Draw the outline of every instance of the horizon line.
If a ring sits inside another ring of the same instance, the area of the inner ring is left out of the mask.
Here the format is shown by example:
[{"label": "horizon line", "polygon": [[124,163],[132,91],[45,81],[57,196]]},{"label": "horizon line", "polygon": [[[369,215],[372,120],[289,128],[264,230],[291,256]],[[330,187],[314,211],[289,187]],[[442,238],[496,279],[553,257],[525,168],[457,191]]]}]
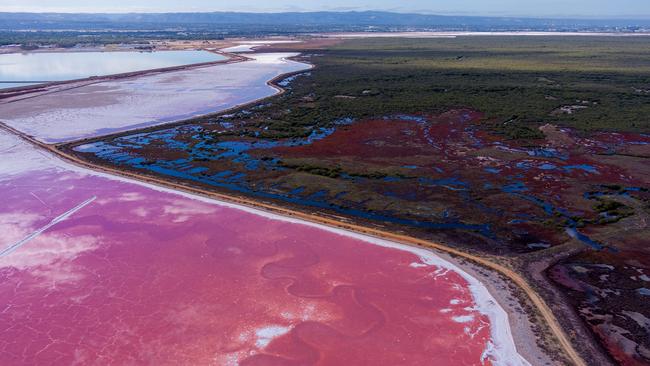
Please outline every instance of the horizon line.
[{"label": "horizon line", "polygon": [[90,15],[113,14],[122,14],[126,15],[131,14],[209,14],[228,13],[251,14],[258,14],[317,13],[381,13],[407,15],[455,17],[496,18],[518,18],[537,19],[560,20],[642,20],[646,21],[650,20],[650,14],[638,15],[613,15],[609,16],[599,15],[578,15],[574,14],[556,15],[526,15],[452,12],[403,11],[370,9],[330,10],[325,9],[321,10],[258,10],[254,11],[244,10],[164,10],[157,11],[153,10],[113,11],[107,10],[96,11],[74,10],[20,11],[0,11],[0,14],[67,14],[71,15],[78,14]]}]

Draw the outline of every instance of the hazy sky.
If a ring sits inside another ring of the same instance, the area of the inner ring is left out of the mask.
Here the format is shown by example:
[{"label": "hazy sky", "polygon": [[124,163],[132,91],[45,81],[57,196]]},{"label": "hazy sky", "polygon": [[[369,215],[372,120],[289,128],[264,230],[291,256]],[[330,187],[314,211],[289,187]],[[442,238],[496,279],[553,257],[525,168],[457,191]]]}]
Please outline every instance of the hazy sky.
[{"label": "hazy sky", "polygon": [[540,16],[619,17],[650,18],[650,0],[409,0],[231,0],[227,1],[213,0],[156,0],[152,1],[138,0],[0,0],[0,11],[102,12],[159,12],[182,11],[257,11],[261,12],[276,11],[348,10],[385,10],[401,12],[413,12],[447,14]]}]

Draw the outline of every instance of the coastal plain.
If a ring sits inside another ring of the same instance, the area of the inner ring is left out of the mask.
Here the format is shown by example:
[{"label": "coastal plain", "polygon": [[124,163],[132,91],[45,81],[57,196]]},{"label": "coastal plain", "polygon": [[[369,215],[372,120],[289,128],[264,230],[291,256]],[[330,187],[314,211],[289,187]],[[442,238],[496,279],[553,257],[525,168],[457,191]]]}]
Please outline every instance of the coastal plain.
[{"label": "coastal plain", "polygon": [[[287,90],[283,95],[221,115],[205,116],[176,125],[82,141],[62,148],[92,163],[214,191],[253,197],[263,202],[442,243],[508,266],[525,276],[551,307],[588,364],[646,364],[648,360],[647,314],[648,189],[650,184],[647,162],[650,141],[648,119],[650,70],[646,37],[512,36],[475,36],[435,39],[360,39],[324,44],[320,41],[268,46],[264,52],[302,52],[297,58],[313,64],[316,68],[276,81],[276,85]],[[540,331],[541,342],[554,343]]]}]

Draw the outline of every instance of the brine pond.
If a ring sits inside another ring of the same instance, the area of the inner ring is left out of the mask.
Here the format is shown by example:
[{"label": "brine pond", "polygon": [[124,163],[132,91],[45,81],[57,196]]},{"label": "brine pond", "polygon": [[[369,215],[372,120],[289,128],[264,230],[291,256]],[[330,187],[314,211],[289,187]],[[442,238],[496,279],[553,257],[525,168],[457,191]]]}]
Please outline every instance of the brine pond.
[{"label": "brine pond", "polygon": [[168,51],[146,52],[91,52],[61,52],[0,54],[0,89],[37,84],[45,82],[70,80],[96,76],[108,75],[193,64],[218,61],[226,59],[225,56],[206,51]]}]

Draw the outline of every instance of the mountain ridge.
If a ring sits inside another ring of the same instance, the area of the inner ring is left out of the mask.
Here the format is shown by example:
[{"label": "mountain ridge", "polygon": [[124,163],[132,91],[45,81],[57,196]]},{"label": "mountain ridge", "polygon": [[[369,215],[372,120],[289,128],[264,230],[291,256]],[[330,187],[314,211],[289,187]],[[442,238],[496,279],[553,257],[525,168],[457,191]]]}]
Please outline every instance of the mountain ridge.
[{"label": "mountain ridge", "polygon": [[78,26],[94,28],[110,27],[117,28],[139,26],[161,26],[190,28],[213,25],[252,25],[281,26],[298,29],[302,26],[339,27],[382,27],[394,27],[398,29],[412,28],[416,30],[432,29],[445,30],[583,30],[616,30],[620,28],[650,28],[650,19],[541,18],[439,15],[435,14],[407,13],[398,13],[382,11],[321,11],[317,12],[289,12],[267,13],[231,12],[187,12],[155,13],[56,13],[0,12],[0,29],[38,29],[43,30],[68,28],[72,26]]}]

